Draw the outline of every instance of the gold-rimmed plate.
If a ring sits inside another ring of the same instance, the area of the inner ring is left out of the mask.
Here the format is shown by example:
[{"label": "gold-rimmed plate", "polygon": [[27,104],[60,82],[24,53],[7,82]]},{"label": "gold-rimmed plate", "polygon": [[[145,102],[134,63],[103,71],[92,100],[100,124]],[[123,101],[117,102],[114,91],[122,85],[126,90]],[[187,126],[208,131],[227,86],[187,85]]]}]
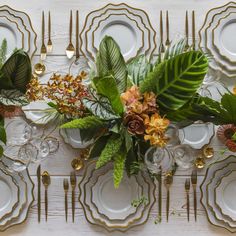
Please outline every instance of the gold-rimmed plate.
[{"label": "gold-rimmed plate", "polygon": [[121,50],[121,52],[125,60],[127,61],[139,55],[141,51],[144,46],[144,31],[140,27],[136,21],[125,14],[112,13],[105,17],[99,20],[95,26],[91,29],[91,33],[92,37],[88,34],[88,38],[92,39],[92,51],[94,52],[93,57],[95,58],[97,52],[99,48],[100,43],[105,36],[111,36],[118,44]]},{"label": "gold-rimmed plate", "polygon": [[215,203],[218,207],[222,214],[226,219],[230,219],[229,224],[232,226],[231,222],[235,222],[234,227],[236,227],[236,208],[235,199],[236,191],[235,193],[236,187],[236,173],[235,169],[236,165],[230,170],[226,174],[222,176],[215,188],[214,193],[215,191]]},{"label": "gold-rimmed plate", "polygon": [[[89,179],[85,185],[86,192],[90,192],[90,196],[88,204],[88,207],[91,206],[90,209],[93,213],[95,208],[96,213],[93,215],[95,219],[100,220],[101,218],[108,222],[108,225],[111,221],[114,224],[128,224],[129,220],[133,217],[137,217],[137,212],[140,206],[134,208],[131,204],[133,199],[139,199],[146,194],[144,192],[143,182],[140,180],[141,176],[131,176],[129,179],[125,173],[124,175],[124,179],[118,189],[115,189],[114,186],[112,172],[112,165],[111,163],[102,168],[92,171]],[[110,199],[110,201],[106,201],[106,197]],[[150,192],[146,190],[146,193]],[[114,196],[110,195],[114,194]]]},{"label": "gold-rimmed plate", "polygon": [[0,168],[0,189],[1,193],[0,204],[0,222],[10,216],[17,206],[19,202],[19,193],[20,189],[17,183],[13,177],[3,168]]},{"label": "gold-rimmed plate", "polygon": [[214,45],[213,44],[213,30],[217,25],[220,19],[225,16],[229,14],[231,12],[235,11],[236,7],[236,4],[233,2],[231,2],[227,4],[216,8],[211,9],[207,14],[204,23],[199,32],[199,37],[200,39],[199,46],[204,52],[213,56],[215,60],[210,60],[209,66],[214,70],[218,70],[219,71],[229,78],[235,77],[236,73],[235,72],[234,65],[225,60],[218,52]]},{"label": "gold-rimmed plate", "polygon": [[105,15],[112,13],[118,13],[123,14],[121,13],[128,15],[130,18],[135,19],[139,26],[141,27],[145,34],[144,39],[144,44],[145,46],[140,53],[140,54],[144,54],[148,57],[151,57],[156,49],[156,33],[152,26],[147,13],[140,9],[135,8],[131,7],[124,3],[118,4],[112,4],[110,3],[103,7],[94,11],[93,11],[87,15],[84,26],[81,32],[80,36],[81,42],[81,46],[80,48],[82,52],[88,59],[93,60],[95,60],[94,59],[91,54],[86,47],[89,42],[87,42],[91,39],[86,38],[86,34],[90,31],[95,21],[98,21],[101,16],[102,18],[104,14]]},{"label": "gold-rimmed plate", "polygon": [[97,161],[92,161],[87,165],[84,176],[79,184],[80,193],[79,198],[79,200],[84,211],[84,212],[86,219],[90,224],[102,227],[108,231],[112,232],[113,231],[118,231],[125,232],[131,228],[141,225],[145,224],[147,221],[149,217],[150,211],[153,205],[156,200],[155,195],[155,186],[153,182],[149,176],[147,172],[142,172],[143,176],[144,176],[146,181],[150,186],[150,198],[147,199],[147,204],[145,204],[145,208],[143,212],[142,216],[139,220],[135,221],[135,220],[131,223],[129,225],[125,225],[118,228],[119,227],[114,227],[110,226],[110,227],[106,226],[103,220],[95,220],[90,211],[88,207],[85,203],[86,198],[87,200],[87,195],[85,189],[85,184],[88,180],[89,176],[89,174],[93,169],[94,171],[95,162]]},{"label": "gold-rimmed plate", "polygon": [[215,197],[213,196],[214,194],[214,188],[219,179],[215,178],[215,174],[218,170],[223,169],[229,164],[233,162],[235,162],[235,156],[231,155],[223,160],[221,160],[211,164],[208,168],[205,175],[204,179],[200,187],[201,193],[201,203],[205,210],[209,223],[215,226],[219,227],[224,228],[231,232],[236,232],[236,228],[231,227],[230,225],[223,221],[222,216],[219,220],[219,214],[218,208],[214,205],[214,201]]},{"label": "gold-rimmed plate", "polygon": [[6,55],[7,59],[13,53],[15,49],[19,49],[24,48],[24,36],[22,32],[20,30],[16,22],[15,22],[11,20],[6,16],[1,16],[0,14],[0,44],[5,38],[7,42],[7,51]]},{"label": "gold-rimmed plate", "polygon": [[0,12],[5,12],[5,14],[9,14],[13,17],[15,17],[16,21],[18,24],[19,25],[24,25],[22,26],[24,27],[20,28],[23,32],[25,31],[28,33],[25,36],[28,40],[25,46],[27,45],[28,50],[26,50],[30,57],[32,58],[35,53],[36,53],[37,49],[36,43],[37,37],[37,35],[33,28],[31,20],[28,14],[24,12],[17,10],[14,9],[6,5],[2,5],[4,6],[0,6]]},{"label": "gold-rimmed plate", "polygon": [[[0,227],[1,232],[6,230],[11,227],[21,224],[25,222],[28,216],[29,210],[33,203],[34,199],[33,191],[34,189],[34,185],[29,175],[28,169],[26,169],[18,173],[20,184],[18,185],[22,187],[20,188],[21,192],[20,194],[21,198],[21,203],[18,208],[16,208],[14,212],[14,216],[10,217],[6,219],[5,220]],[[12,160],[8,157],[2,156],[1,161],[7,169],[8,170],[12,169],[9,167],[13,164],[14,160]]]}]

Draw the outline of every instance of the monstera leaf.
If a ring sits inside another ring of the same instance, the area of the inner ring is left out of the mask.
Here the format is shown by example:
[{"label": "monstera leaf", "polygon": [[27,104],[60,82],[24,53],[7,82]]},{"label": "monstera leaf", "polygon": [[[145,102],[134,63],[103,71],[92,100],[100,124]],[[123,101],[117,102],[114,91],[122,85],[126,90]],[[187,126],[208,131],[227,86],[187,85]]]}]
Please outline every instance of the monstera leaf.
[{"label": "monstera leaf", "polygon": [[0,70],[0,88],[3,89],[9,90],[16,89],[23,93],[27,92],[26,91],[26,86],[30,80],[31,78],[32,72],[30,59],[27,53],[26,53],[22,50],[17,50],[4,64]]},{"label": "monstera leaf", "polygon": [[161,109],[167,112],[171,111],[175,111],[179,109],[192,99],[201,85],[204,78],[207,72],[208,68],[208,59],[202,52],[198,51],[191,51],[176,56],[159,64],[147,77],[141,85],[141,91],[144,92],[148,89],[154,92],[158,96],[157,101]]},{"label": "monstera leaf", "polygon": [[120,51],[120,49],[116,42],[111,38],[113,37],[105,36],[101,43],[100,44],[98,54],[97,52],[96,64],[98,75],[98,77],[103,77],[111,75],[113,75],[116,81],[119,92],[121,93],[125,91],[127,87],[127,70],[126,66],[125,61]]}]

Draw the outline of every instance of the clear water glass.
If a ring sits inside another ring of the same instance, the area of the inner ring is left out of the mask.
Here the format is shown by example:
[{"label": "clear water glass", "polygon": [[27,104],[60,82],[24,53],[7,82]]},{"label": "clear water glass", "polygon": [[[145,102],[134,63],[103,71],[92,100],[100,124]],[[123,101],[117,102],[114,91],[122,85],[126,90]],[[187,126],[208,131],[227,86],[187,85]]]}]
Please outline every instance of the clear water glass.
[{"label": "clear water glass", "polygon": [[56,153],[59,148],[59,141],[54,137],[47,137],[43,140],[46,141],[48,143],[49,147],[49,153],[52,154]]},{"label": "clear water glass", "polygon": [[182,145],[179,145],[174,148],[173,147],[172,154],[175,161],[178,166],[184,169],[188,169],[192,167],[193,167],[195,159],[195,152],[193,148],[189,145],[185,144],[180,144]]}]

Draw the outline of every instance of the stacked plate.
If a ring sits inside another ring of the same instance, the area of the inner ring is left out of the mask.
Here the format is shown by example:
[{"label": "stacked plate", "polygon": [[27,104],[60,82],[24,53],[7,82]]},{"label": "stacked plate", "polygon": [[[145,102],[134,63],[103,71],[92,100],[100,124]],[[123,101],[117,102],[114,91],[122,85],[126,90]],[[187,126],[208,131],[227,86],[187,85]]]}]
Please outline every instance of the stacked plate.
[{"label": "stacked plate", "polygon": [[[113,183],[113,164],[110,163],[99,169],[95,170],[96,162],[93,161],[88,164],[83,178],[79,184],[80,192],[79,200],[82,206],[86,218],[89,223],[102,227],[109,231],[114,231],[116,230],[124,232],[133,227],[144,224],[148,219],[152,207],[155,201],[155,185],[147,173],[143,172],[136,176],[129,177],[125,173],[121,183],[118,189],[115,189]],[[137,207],[132,206],[132,201],[135,200],[139,201],[143,199]]]},{"label": "stacked plate", "polygon": [[19,173],[15,172],[10,172],[9,169],[12,163],[12,161],[6,157],[2,157],[0,163],[0,189],[1,193],[0,204],[0,232],[4,231],[10,227],[23,223],[26,219],[28,215],[29,210],[34,200],[33,193],[34,186],[30,178],[27,169]]},{"label": "stacked plate", "polygon": [[220,227],[224,228],[231,232],[236,232],[236,203],[235,199],[236,189],[236,156],[230,156],[222,161],[214,162],[208,169],[205,176],[204,180],[201,186],[202,197],[201,198],[201,202],[206,211],[209,222],[214,225]]},{"label": "stacked plate", "polygon": [[5,39],[7,40],[7,57],[9,57],[13,52],[16,48],[19,49],[24,49],[29,55],[31,57],[33,56],[37,49],[36,44],[36,40],[37,36],[32,26],[32,24],[30,18],[26,13],[16,10],[13,9],[8,6],[4,5],[5,6],[0,6],[0,44],[4,38]]},{"label": "stacked plate", "polygon": [[212,9],[207,13],[204,23],[200,30],[199,34],[200,38],[200,43],[199,45],[202,50],[208,54],[212,55],[214,59],[210,61],[210,67],[215,70],[218,70],[228,77],[236,77],[236,48],[235,44],[236,36],[236,2],[230,2],[223,6]]},{"label": "stacked plate", "polygon": [[93,11],[87,15],[84,26],[80,35],[81,39],[81,50],[85,56],[91,60],[95,60],[97,51],[100,43],[104,36],[108,35],[114,38],[119,45],[125,60],[129,60],[136,56],[140,54],[144,54],[149,57],[153,54],[156,48],[156,33],[151,24],[147,13],[140,9],[133,8],[123,3],[117,5],[113,4],[109,4],[102,8],[97,10]]}]

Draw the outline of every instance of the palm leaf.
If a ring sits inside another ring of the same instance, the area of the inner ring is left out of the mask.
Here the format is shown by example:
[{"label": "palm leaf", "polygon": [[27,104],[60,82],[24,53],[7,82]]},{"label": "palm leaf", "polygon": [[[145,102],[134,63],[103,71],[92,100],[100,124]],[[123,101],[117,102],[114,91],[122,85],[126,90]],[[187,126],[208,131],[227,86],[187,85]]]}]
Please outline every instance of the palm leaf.
[{"label": "palm leaf", "polygon": [[131,61],[129,63],[127,66],[128,71],[128,75],[130,76],[132,82],[138,86],[140,85],[140,84],[146,77],[149,72],[152,71],[152,64],[148,62],[148,61],[144,55],[142,55],[140,56],[135,58]]},{"label": "palm leaf", "polygon": [[100,77],[104,77],[112,74],[114,77],[116,81],[119,92],[121,93],[125,91],[127,87],[127,70],[126,66],[125,61],[120,51],[120,49],[116,42],[110,37],[109,36],[105,36],[101,43],[100,42],[99,50],[97,54],[96,63],[98,75]]},{"label": "palm leaf", "polygon": [[26,53],[22,50],[17,50],[5,63],[2,67],[0,71],[0,88],[9,90],[10,89],[16,89],[23,93],[27,92],[26,91],[26,87],[30,80],[31,79],[32,71],[30,59],[27,53]]},{"label": "palm leaf", "polygon": [[[149,88],[153,87],[152,91],[158,95],[157,102],[161,109],[167,112],[171,111],[175,111],[179,109],[192,99],[201,85],[206,73],[208,69],[208,59],[202,52],[198,51],[191,51],[176,56],[170,59],[163,62],[156,67],[153,72],[151,72],[147,78]],[[141,86],[141,91],[145,93],[144,89],[148,87],[144,80],[145,87]],[[156,84],[154,88],[154,84]]]}]

